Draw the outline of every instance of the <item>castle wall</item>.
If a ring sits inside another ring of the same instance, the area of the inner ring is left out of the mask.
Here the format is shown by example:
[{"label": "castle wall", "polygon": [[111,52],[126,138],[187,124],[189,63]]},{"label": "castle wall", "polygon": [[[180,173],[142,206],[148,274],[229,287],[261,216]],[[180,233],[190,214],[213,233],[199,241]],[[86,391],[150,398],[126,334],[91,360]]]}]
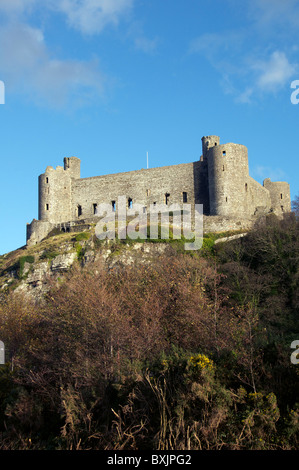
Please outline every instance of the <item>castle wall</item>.
[{"label": "castle wall", "polygon": [[275,214],[281,214],[285,212],[291,212],[291,207],[290,188],[288,183],[284,182],[271,182],[270,178],[266,178],[263,183],[264,186],[269,192],[271,200],[271,208]]},{"label": "castle wall", "polygon": [[207,153],[209,185],[210,207],[210,215],[236,216],[241,217],[247,215],[247,211],[246,194],[248,190],[249,175],[247,150],[246,146],[230,143],[222,145],[216,145],[210,148]]},{"label": "castle wall", "polygon": [[242,230],[246,231],[251,229],[254,223],[254,217],[242,218],[234,218],[227,216],[203,216],[203,234],[212,233],[222,232],[229,231],[237,231]]},{"label": "castle wall", "polygon": [[271,208],[271,200],[269,191],[252,178],[249,176],[248,192],[247,199],[246,204],[247,202],[247,213],[250,215],[255,215],[253,214],[264,212],[262,213],[268,212]]},{"label": "castle wall", "polygon": [[75,157],[68,157],[64,158],[64,170],[68,172],[68,174],[71,178],[78,179],[80,178],[80,170],[81,162],[79,158]]},{"label": "castle wall", "polygon": [[290,189],[287,182],[272,182],[268,179],[261,185],[249,176],[247,147],[232,143],[221,145],[219,136],[210,135],[202,138],[202,154],[200,161],[177,165],[80,179],[80,159],[74,157],[64,158],[64,167],[59,166],[55,169],[49,166],[43,174],[39,176],[39,219],[27,225],[27,244],[35,243],[41,240],[55,227],[65,230],[72,230],[74,225],[88,223],[96,216],[98,206],[102,203],[106,203],[117,210],[118,197],[126,196],[127,209],[137,203],[148,209],[150,205],[171,204],[203,204],[204,224],[204,232],[244,229],[252,225],[254,216],[262,215],[272,211],[279,215],[291,211]]},{"label": "castle wall", "polygon": [[27,228],[26,235],[27,245],[33,245],[39,242],[45,238],[49,233],[52,230],[53,226],[51,223],[34,219],[31,223],[32,224],[27,224]]},{"label": "castle wall", "polygon": [[134,207],[134,203],[142,204],[145,208],[152,204],[169,204],[200,203],[208,207],[207,175],[205,162],[199,162],[183,164],[173,166],[140,170],[129,172],[82,179],[73,181],[72,192],[72,206],[71,213],[73,218],[86,218],[94,215],[94,204],[108,203],[112,205],[112,201],[116,201],[116,210],[118,196],[126,196],[127,200],[131,199]]}]

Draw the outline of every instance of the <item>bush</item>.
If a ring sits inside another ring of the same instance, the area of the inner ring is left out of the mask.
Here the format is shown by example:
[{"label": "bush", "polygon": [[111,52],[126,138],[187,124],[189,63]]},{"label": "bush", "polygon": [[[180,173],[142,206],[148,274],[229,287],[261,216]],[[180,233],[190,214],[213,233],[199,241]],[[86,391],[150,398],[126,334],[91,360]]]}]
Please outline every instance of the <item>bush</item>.
[{"label": "bush", "polygon": [[46,249],[42,254],[40,257],[41,260],[45,260],[45,259],[50,261],[57,257],[60,253],[59,252],[53,251],[50,249]]},{"label": "bush", "polygon": [[77,234],[75,237],[75,239],[77,242],[87,240],[90,238],[90,234],[86,232],[84,232]]},{"label": "bush", "polygon": [[26,263],[28,263],[33,264],[35,260],[33,256],[27,255],[29,256],[24,256],[20,258],[18,262],[19,268],[19,277],[22,277],[25,264]]}]

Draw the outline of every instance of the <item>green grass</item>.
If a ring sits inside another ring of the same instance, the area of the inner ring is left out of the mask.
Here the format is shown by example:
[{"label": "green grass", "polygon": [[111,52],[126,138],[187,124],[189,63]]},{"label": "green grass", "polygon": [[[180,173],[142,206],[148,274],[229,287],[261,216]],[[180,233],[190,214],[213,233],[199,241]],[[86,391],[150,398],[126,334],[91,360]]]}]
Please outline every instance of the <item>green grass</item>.
[{"label": "green grass", "polygon": [[29,256],[24,256],[19,258],[18,263],[18,274],[20,278],[24,275],[23,274],[25,263],[28,263],[33,264],[35,260],[34,256],[28,255]]},{"label": "green grass", "polygon": [[42,254],[40,257],[41,260],[47,260],[51,261],[52,260],[60,254],[59,252],[51,250],[52,249],[46,249]]},{"label": "green grass", "polygon": [[90,238],[90,233],[88,232],[80,232],[82,233],[78,233],[75,237],[75,239],[77,242],[87,240]]}]

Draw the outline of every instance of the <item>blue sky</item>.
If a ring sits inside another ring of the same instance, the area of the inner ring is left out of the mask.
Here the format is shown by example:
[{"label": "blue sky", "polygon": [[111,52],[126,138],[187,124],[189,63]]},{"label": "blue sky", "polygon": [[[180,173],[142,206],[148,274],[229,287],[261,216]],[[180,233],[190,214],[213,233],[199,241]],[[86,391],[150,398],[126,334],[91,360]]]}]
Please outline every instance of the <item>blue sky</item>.
[{"label": "blue sky", "polygon": [[0,205],[1,211],[0,254],[6,253],[26,243],[26,224],[38,217],[38,176],[49,166],[62,165],[63,157],[76,156],[81,159],[81,176],[85,177],[146,168],[146,152],[149,156],[149,167],[155,167],[195,161],[201,156],[201,136],[210,134],[219,135],[222,143],[233,142],[248,146],[250,175],[261,183],[265,177],[290,183],[292,200],[299,193],[298,158],[299,105],[291,103],[291,83],[299,78],[299,0],[12,0],[0,0],[0,79],[5,85],[5,104],[0,104],[1,140]]}]

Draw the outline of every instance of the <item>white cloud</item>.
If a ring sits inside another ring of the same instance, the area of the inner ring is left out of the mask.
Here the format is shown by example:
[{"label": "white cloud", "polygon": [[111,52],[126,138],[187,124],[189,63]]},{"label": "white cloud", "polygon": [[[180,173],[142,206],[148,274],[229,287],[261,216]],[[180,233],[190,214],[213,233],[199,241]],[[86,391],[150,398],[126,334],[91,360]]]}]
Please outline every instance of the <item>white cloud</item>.
[{"label": "white cloud", "polygon": [[[0,0],[1,25],[0,30],[0,74],[5,83],[7,90],[7,96],[12,91],[27,95],[31,99],[38,102],[45,102],[59,108],[67,103],[80,103],[96,99],[103,96],[103,91],[108,82],[101,72],[97,59],[87,60],[82,60],[59,58],[51,53],[51,50],[45,39],[43,32],[40,28],[31,26],[31,13],[38,12],[39,8],[47,9],[49,13],[62,14],[69,26],[83,34],[94,34],[101,33],[105,27],[110,25],[117,26],[121,19],[130,12],[135,0],[49,0],[45,2],[41,0]],[[140,36],[137,47],[149,50],[154,48],[154,44]]]},{"label": "white cloud", "polygon": [[0,0],[0,11],[9,15],[19,15],[26,11],[25,10],[29,11],[34,4],[36,4],[37,0]]},{"label": "white cloud", "polygon": [[236,102],[243,104],[252,102],[251,101],[252,97],[254,91],[252,87],[247,87],[244,91],[238,94],[236,98]]},{"label": "white cloud", "polygon": [[132,21],[128,29],[127,36],[128,40],[132,40],[136,49],[143,52],[147,54],[152,54],[156,52],[159,42],[159,38],[157,37],[152,38],[148,38],[145,32],[144,33],[144,28],[142,23],[138,21]]},{"label": "white cloud", "polygon": [[55,11],[64,15],[69,26],[85,34],[93,34],[100,33],[107,25],[118,25],[120,19],[129,13],[135,0],[48,0],[44,1],[40,0],[0,0],[0,11],[11,18],[20,17],[25,14],[29,15],[34,10],[32,9],[41,7],[50,11]]},{"label": "white cloud", "polygon": [[100,33],[108,24],[117,25],[119,22],[121,17],[129,12],[133,4],[134,0],[48,0],[51,7],[57,11],[66,15],[68,24],[72,27],[86,34],[91,34]]},{"label": "white cloud", "polygon": [[[247,44],[251,39],[251,33],[243,30],[229,32],[228,34],[222,32],[210,34],[205,34],[193,40],[190,45],[189,50],[190,53],[197,53],[205,57],[220,76],[221,84],[223,89],[226,94],[234,95],[237,102],[242,103],[250,103],[258,94],[260,98],[265,93],[274,93],[286,85],[299,69],[299,64],[291,60],[291,56],[296,52],[293,47],[289,52],[289,56],[283,51],[277,49],[273,52],[269,52],[269,47],[262,50],[256,47],[249,54]],[[245,43],[247,47],[244,48]]]},{"label": "white cloud", "polygon": [[201,53],[211,60],[217,55],[225,53],[229,53],[231,55],[235,53],[238,49],[239,51],[244,39],[244,35],[242,31],[223,31],[220,33],[206,33],[193,40],[190,45],[189,50],[190,53]]},{"label": "white cloud", "polygon": [[23,93],[36,102],[46,102],[54,107],[61,107],[71,100],[78,103],[88,98],[88,96],[99,97],[102,93],[105,80],[99,69],[97,61],[60,60],[52,57],[45,42],[44,36],[41,30],[19,23],[0,29],[0,72],[7,89],[7,94],[11,91]]},{"label": "white cloud", "polygon": [[219,75],[220,82],[225,93],[230,93],[238,103],[248,103],[264,97],[266,93],[276,93],[288,84],[299,70],[299,65],[296,60],[299,22],[299,0],[245,0],[240,7],[240,0],[227,0],[229,7],[233,10],[241,10],[245,22],[243,28],[236,28],[231,30],[205,34],[193,40],[190,45],[189,52],[200,54],[207,59]]},{"label": "white cloud", "polygon": [[264,33],[266,28],[270,31],[278,33],[272,29],[278,25],[288,26],[288,33],[290,27],[299,25],[299,7],[298,0],[248,0],[248,10],[250,16],[254,22],[256,27],[262,29]]},{"label": "white cloud", "polygon": [[253,69],[254,69],[258,72],[257,85],[259,88],[265,91],[275,91],[286,84],[294,74],[298,68],[296,64],[291,64],[286,56],[285,52],[278,51],[274,51],[268,59],[263,61],[259,61],[253,65]]}]

